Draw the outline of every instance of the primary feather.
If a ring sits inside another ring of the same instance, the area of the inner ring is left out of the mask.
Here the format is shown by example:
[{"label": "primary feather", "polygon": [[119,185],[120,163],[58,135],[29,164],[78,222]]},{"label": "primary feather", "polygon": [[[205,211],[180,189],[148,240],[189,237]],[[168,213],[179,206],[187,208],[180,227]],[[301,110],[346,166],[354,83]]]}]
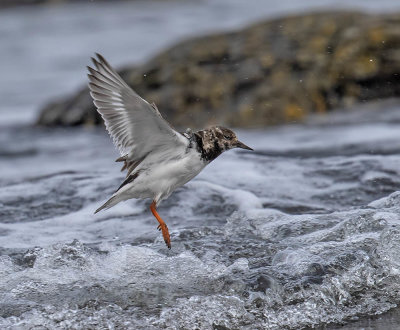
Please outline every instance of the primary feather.
[{"label": "primary feather", "polygon": [[90,92],[98,111],[104,120],[106,128],[112,138],[115,145],[129,165],[140,161],[150,153],[162,152],[166,148],[172,149],[187,146],[188,142],[184,137],[173,129],[162,117],[156,107],[148,103],[129,87],[101,55],[97,54],[97,59],[91,58],[96,68],[96,69],[88,67],[90,73],[88,75]]}]

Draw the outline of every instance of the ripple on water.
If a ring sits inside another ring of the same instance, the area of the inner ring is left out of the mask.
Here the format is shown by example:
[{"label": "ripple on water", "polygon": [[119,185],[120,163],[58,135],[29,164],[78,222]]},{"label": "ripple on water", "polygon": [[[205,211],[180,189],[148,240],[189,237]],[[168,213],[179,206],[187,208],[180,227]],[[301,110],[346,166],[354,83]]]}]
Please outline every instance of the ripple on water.
[{"label": "ripple on water", "polygon": [[[172,328],[259,329],[293,329],[339,323],[385,312],[400,302],[400,262],[397,253],[400,247],[400,194],[395,191],[399,183],[400,156],[383,153],[400,141],[400,130],[391,123],[389,129],[393,141],[388,144],[388,127],[353,124],[346,122],[346,126],[286,127],[264,132],[240,132],[240,138],[259,150],[280,150],[288,155],[276,154],[226,153],[186,186],[179,190],[161,205],[159,211],[168,223],[172,238],[172,251],[166,249],[145,201],[130,201],[93,216],[94,209],[112,193],[122,179],[111,145],[104,132],[72,130],[68,133],[36,131],[31,137],[27,132],[18,141],[24,148],[34,144],[39,152],[27,159],[10,156],[1,165],[6,176],[0,184],[0,218],[0,328],[43,326],[50,328],[161,328],[167,325]],[[301,151],[328,149],[324,157],[289,157],[294,145]],[[342,145],[355,145],[347,155],[329,154],[329,149]],[[367,150],[373,129],[375,139],[380,140],[372,154],[357,151]],[[88,144],[97,152],[87,151]]]},{"label": "ripple on water", "polygon": [[367,315],[380,314],[395,306],[400,298],[400,260],[396,252],[400,247],[400,200],[398,193],[376,203],[386,207],[362,209],[324,214],[290,215],[271,210],[260,210],[256,217],[237,212],[232,215],[224,227],[202,227],[187,229],[174,233],[174,250],[164,250],[161,243],[158,251],[148,247],[103,244],[91,247],[78,241],[29,250],[22,257],[22,263],[5,256],[0,260],[3,279],[1,283],[2,327],[42,323],[50,327],[78,326],[88,316],[94,326],[130,324],[158,328],[166,326],[180,328],[268,328],[272,329],[305,327],[350,320]]}]

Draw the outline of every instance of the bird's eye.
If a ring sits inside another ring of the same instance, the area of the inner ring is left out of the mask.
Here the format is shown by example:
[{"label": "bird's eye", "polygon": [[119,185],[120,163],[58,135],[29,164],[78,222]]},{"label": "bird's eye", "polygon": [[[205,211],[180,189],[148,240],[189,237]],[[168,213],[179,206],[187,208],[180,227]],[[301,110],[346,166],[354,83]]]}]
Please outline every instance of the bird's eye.
[{"label": "bird's eye", "polygon": [[233,138],[231,136],[225,135],[224,136],[227,140],[231,140]]}]

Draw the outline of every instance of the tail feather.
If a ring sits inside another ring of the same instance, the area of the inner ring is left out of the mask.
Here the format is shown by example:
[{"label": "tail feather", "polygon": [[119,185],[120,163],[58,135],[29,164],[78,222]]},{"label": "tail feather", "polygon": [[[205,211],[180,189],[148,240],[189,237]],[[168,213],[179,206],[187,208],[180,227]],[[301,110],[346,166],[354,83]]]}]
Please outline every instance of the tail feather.
[{"label": "tail feather", "polygon": [[111,198],[95,211],[95,214],[104,209],[107,209],[115,205],[120,201],[117,197],[118,196],[112,196]]}]

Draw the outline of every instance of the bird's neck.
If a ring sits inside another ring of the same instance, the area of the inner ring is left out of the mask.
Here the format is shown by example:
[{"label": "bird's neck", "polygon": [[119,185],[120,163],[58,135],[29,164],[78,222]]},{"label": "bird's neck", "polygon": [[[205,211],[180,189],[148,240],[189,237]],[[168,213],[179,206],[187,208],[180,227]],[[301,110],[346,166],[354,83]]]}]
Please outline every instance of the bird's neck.
[{"label": "bird's neck", "polygon": [[197,151],[201,154],[201,158],[205,161],[210,162],[217,158],[224,150],[222,150],[217,142],[216,138],[212,134],[210,135],[208,130],[203,130],[197,132],[193,134],[196,142],[196,147]]}]

